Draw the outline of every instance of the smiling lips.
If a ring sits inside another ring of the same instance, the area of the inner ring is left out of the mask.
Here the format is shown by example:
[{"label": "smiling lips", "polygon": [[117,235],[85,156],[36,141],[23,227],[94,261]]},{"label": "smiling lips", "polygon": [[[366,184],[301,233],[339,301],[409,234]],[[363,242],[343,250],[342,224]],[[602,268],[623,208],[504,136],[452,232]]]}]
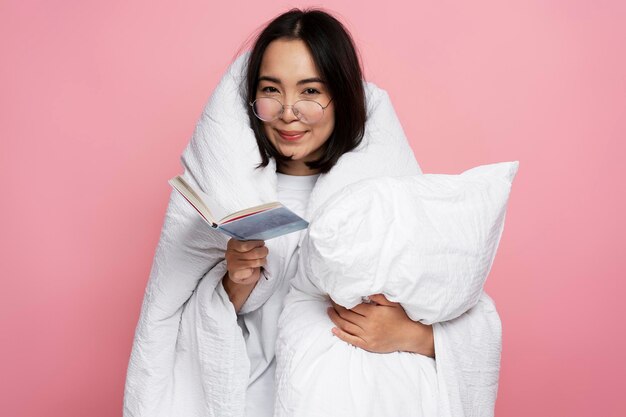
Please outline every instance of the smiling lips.
[{"label": "smiling lips", "polygon": [[303,137],[306,132],[307,131],[288,131],[278,130],[279,135],[285,140],[290,141],[295,141]]}]

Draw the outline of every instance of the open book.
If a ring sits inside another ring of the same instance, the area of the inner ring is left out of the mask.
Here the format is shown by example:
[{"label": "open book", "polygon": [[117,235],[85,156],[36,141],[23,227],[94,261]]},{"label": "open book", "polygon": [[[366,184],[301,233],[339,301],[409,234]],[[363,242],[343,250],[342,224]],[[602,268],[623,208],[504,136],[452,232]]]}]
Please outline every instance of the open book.
[{"label": "open book", "polygon": [[211,227],[225,234],[238,240],[266,240],[307,228],[309,223],[279,202],[272,202],[249,208],[229,214],[215,201],[201,191],[190,185],[180,174],[167,182],[184,197]]}]

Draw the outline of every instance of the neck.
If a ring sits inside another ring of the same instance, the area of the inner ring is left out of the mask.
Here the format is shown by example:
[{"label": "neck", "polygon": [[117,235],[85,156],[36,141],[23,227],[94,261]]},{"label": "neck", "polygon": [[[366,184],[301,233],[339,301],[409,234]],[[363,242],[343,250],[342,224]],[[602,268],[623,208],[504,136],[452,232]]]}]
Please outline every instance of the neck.
[{"label": "neck", "polygon": [[288,175],[301,176],[305,176],[318,174],[320,171],[318,168],[313,170],[304,164],[291,165],[287,164],[282,164],[277,168],[277,172]]}]

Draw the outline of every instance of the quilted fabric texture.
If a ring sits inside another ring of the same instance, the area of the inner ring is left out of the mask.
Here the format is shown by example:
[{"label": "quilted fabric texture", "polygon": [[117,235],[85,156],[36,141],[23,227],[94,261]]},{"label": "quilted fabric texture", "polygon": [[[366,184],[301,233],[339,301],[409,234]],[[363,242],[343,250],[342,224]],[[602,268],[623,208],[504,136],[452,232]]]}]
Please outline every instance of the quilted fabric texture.
[{"label": "quilted fabric texture", "polygon": [[[232,304],[221,283],[226,270],[224,256],[227,240],[223,234],[210,229],[177,191],[172,191],[137,325],[127,372],[124,400],[124,417],[199,416],[224,417],[244,417],[250,372],[250,363],[244,338]],[[275,160],[271,159],[268,166],[257,170],[260,157],[254,134],[249,124],[242,88],[245,82],[247,51],[228,67],[212,94],[198,122],[193,135],[181,158],[185,179],[206,193],[226,211],[231,212],[277,199],[277,180]],[[337,190],[357,180],[376,176],[420,174],[421,170],[406,139],[387,92],[372,83],[364,82],[368,116],[363,139],[358,147],[343,155],[329,173],[321,174],[311,195],[305,218]],[[263,340],[275,341],[277,315],[273,318],[274,305],[268,306],[268,300],[284,283],[289,250],[282,239],[266,240],[269,251],[266,274],[270,278],[260,280],[240,311],[246,313],[260,309],[272,325],[263,331]],[[274,352],[267,350],[266,354],[271,358]]]},{"label": "quilted fabric texture", "polygon": [[[227,241],[223,235],[210,229],[176,191],[172,192],[144,297],[127,372],[124,401],[124,417],[195,416],[244,417],[250,366],[245,341],[232,304],[220,283],[225,271],[224,251]],[[224,74],[212,95],[181,158],[185,178],[211,196],[228,212],[276,199],[276,167],[273,159],[265,169],[255,169],[260,159],[253,134],[245,113],[245,101],[240,95],[245,73],[246,53],[238,57]],[[493,302],[483,293],[477,305],[456,319],[433,325],[436,350],[437,407],[440,416],[492,416],[498,379],[501,339],[500,322]],[[311,194],[305,218],[311,219],[330,197],[347,186],[367,178],[419,175],[421,171],[386,91],[369,82],[364,82],[368,111],[365,135],[358,147],[342,156],[330,172],[321,174]],[[242,308],[242,312],[260,311],[272,324],[261,336],[272,341],[277,330],[278,313],[273,316],[276,305],[268,306],[271,295],[283,285],[286,260],[290,251],[278,238],[265,243],[270,249],[266,271],[271,279],[260,281]],[[297,290],[291,291],[291,298],[302,296],[303,303],[290,302],[287,314],[296,313],[289,325],[296,329],[303,324],[301,319],[323,323],[323,331],[330,336],[331,323],[325,314],[326,298],[311,284],[305,295]],[[277,402],[299,393],[284,380],[279,382]],[[434,366],[432,362],[413,376],[425,386],[433,377]],[[390,403],[377,415],[410,415],[394,412],[399,408]],[[319,315],[314,310],[299,307],[320,300],[323,306]],[[302,270],[295,278],[300,291],[308,283]],[[347,376],[343,369],[338,368],[334,381]],[[395,385],[384,385],[385,379],[379,378],[379,387],[393,389]],[[404,391],[415,394],[414,385],[408,385]],[[351,352],[356,349],[344,344],[342,348]],[[332,370],[334,362],[328,361],[326,370]],[[359,369],[359,362],[352,362],[353,369]],[[268,359],[273,357],[273,351],[267,350]],[[419,369],[406,365],[407,370]],[[373,381],[374,375],[363,380]],[[368,411],[358,416],[373,414]]]}]

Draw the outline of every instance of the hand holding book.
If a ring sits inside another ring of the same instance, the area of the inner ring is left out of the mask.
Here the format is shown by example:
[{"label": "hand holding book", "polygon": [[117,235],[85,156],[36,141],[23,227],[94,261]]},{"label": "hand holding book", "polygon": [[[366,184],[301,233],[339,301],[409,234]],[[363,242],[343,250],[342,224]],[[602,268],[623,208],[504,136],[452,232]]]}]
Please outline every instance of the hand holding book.
[{"label": "hand holding book", "polygon": [[228,242],[225,256],[227,267],[227,271],[223,279],[223,286],[229,297],[237,313],[240,310],[254,288],[262,273],[262,269],[266,264],[269,251],[263,241],[241,241],[231,238]]},{"label": "hand holding book", "polygon": [[267,264],[267,257],[269,250],[263,241],[240,241],[233,238],[228,241],[225,256],[229,277],[234,282],[238,284],[249,284],[254,283],[259,279],[261,270]]}]

